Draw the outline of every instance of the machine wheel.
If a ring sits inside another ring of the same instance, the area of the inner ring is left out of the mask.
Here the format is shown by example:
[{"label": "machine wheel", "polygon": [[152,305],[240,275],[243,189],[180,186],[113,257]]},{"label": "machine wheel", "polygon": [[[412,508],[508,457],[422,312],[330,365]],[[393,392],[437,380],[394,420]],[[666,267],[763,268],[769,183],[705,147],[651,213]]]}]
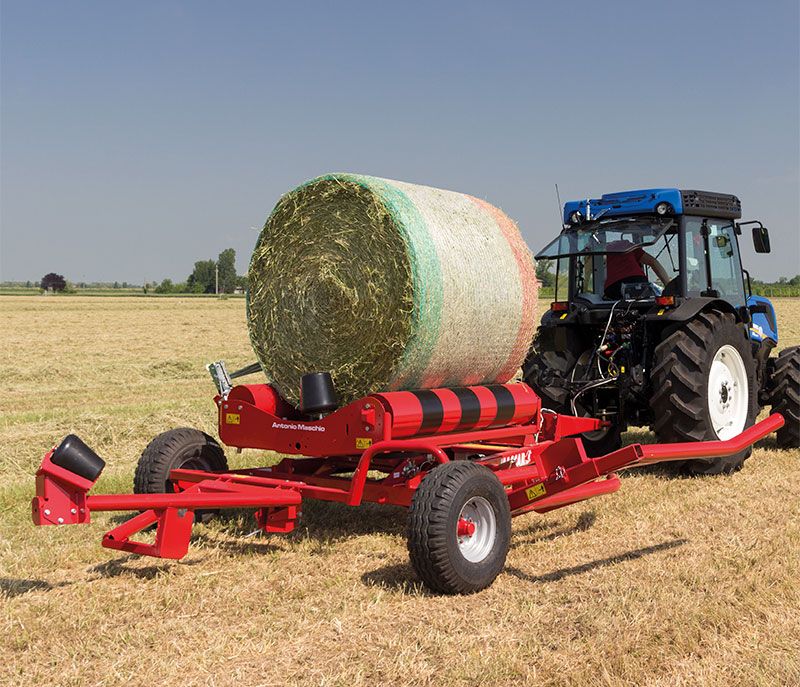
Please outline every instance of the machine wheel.
[{"label": "machine wheel", "polygon": [[[659,441],[666,443],[729,439],[754,423],[757,412],[757,393],[754,363],[746,331],[730,314],[711,311],[701,313],[665,338],[655,349],[652,377],[653,394],[650,404],[654,417],[654,429]],[[751,452],[749,448],[733,456],[685,461],[682,466],[692,474],[727,474],[739,469]]]},{"label": "machine wheel", "polygon": [[[182,468],[215,471],[228,470],[226,457],[218,442],[212,437],[198,430],[190,428],[176,428],[158,435],[146,447],[138,462],[134,478],[134,492],[140,494],[170,493],[174,490],[168,475],[172,469]],[[208,511],[196,511],[195,515],[196,521],[207,520],[212,514]]]},{"label": "machine wheel", "polygon": [[614,424],[606,429],[583,433],[581,437],[587,456],[592,457],[597,457],[602,456],[617,450],[622,447],[621,430],[619,424]]},{"label": "machine wheel", "polygon": [[779,413],[784,416],[785,424],[777,433],[777,445],[781,448],[800,448],[800,346],[794,346],[781,351],[775,361],[774,369],[771,377],[770,402],[773,412]]},{"label": "machine wheel", "polygon": [[408,519],[408,547],[412,565],[423,582],[433,591],[446,594],[467,594],[479,591],[489,586],[503,569],[509,546],[511,530],[511,519],[508,498],[502,485],[490,469],[468,461],[454,461],[436,467],[427,474],[414,494]]},{"label": "machine wheel", "polygon": [[[571,375],[573,370],[583,357],[580,352],[565,348],[561,350],[543,350],[538,337],[523,367],[523,379],[537,394],[542,400],[543,407],[564,414],[572,414],[570,406],[570,398],[568,390],[562,386],[550,385],[542,382],[547,379],[547,371],[553,371],[558,378],[565,379]],[[591,457],[601,456],[621,448],[621,427],[617,424],[605,430],[585,433],[581,435],[587,455]],[[577,341],[566,336],[566,343],[575,345]],[[587,415],[591,413],[580,413]]]},{"label": "machine wheel", "polygon": [[537,394],[542,400],[543,406],[556,412],[568,413],[569,393],[567,389],[563,387],[541,383],[548,375],[542,371],[553,371],[557,377],[567,378],[573,369],[577,361],[577,355],[569,350],[539,350],[535,346],[531,351],[523,366],[523,379]]}]

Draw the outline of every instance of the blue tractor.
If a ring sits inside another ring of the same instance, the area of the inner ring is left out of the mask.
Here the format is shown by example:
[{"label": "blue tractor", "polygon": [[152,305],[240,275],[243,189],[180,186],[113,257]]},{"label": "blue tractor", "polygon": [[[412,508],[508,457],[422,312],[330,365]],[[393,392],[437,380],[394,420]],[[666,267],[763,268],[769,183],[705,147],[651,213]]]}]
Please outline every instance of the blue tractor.
[{"label": "blue tractor", "polygon": [[[606,429],[583,436],[588,453],[599,455],[620,447],[620,435],[629,425],[650,426],[661,443],[727,439],[753,424],[761,407],[770,406],[787,421],[776,437],[780,447],[800,447],[800,345],[770,356],[779,341],[775,310],[768,299],[752,294],[749,274],[741,265],[739,238],[745,225],[751,226],[755,251],[765,253],[770,251],[768,230],[758,221],[741,222],[741,203],[736,196],[710,192],[661,188],[606,194],[599,198],[565,203],[562,232],[535,256],[556,262],[555,300],[543,317],[523,370],[525,379],[543,399],[544,405],[557,412],[588,415],[608,421]],[[728,473],[741,467],[750,450],[729,458],[687,461],[681,467],[694,474]]]}]

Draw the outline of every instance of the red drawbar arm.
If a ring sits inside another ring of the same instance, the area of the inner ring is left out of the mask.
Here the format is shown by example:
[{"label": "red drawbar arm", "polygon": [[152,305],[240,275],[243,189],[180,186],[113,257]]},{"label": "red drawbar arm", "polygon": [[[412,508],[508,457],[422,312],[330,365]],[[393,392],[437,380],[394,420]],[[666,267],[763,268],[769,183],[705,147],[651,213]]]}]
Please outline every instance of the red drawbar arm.
[{"label": "red drawbar arm", "polygon": [[785,422],[782,415],[775,413],[741,432],[740,434],[728,440],[718,441],[689,442],[685,443],[641,445],[642,457],[635,464],[642,465],[664,461],[690,458],[717,457],[723,457],[733,455],[742,451],[769,434],[783,427]]}]

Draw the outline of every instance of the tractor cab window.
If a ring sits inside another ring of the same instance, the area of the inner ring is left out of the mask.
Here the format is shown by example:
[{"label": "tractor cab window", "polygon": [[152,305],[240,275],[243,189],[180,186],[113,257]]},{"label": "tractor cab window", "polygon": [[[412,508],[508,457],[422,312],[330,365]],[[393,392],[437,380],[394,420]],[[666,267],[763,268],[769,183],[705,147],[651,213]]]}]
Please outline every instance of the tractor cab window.
[{"label": "tractor cab window", "polygon": [[[570,264],[571,293],[585,298],[592,302],[602,302],[619,298],[608,291],[610,283],[618,284],[635,273],[635,281],[657,283],[655,272],[663,272],[667,277],[665,287],[678,273],[678,258],[679,254],[677,237],[678,225],[673,218],[636,216],[600,219],[567,229],[537,254],[536,259],[557,259],[559,264],[559,281],[557,291],[561,288],[562,281],[561,276],[566,274],[565,263]],[[643,261],[641,256],[653,258],[659,263],[659,270],[647,266],[653,262],[648,259]]]},{"label": "tractor cab window", "polygon": [[[744,286],[735,233],[733,224],[727,220],[695,217],[687,217],[686,222],[685,241],[687,296],[700,296],[707,292],[709,286],[708,269],[710,265],[710,286],[721,297],[735,305],[742,305],[745,301]],[[703,236],[705,224],[707,239]]]},{"label": "tractor cab window", "polygon": [[745,301],[744,287],[736,237],[733,224],[727,220],[707,219],[706,224],[708,235],[708,247],[711,269],[711,287],[718,292],[719,296],[735,305],[743,305]]},{"label": "tractor cab window", "polygon": [[686,220],[686,229],[684,241],[684,247],[686,258],[686,295],[698,297],[708,289],[708,279],[705,255],[705,244],[702,234],[702,219],[689,216]]}]

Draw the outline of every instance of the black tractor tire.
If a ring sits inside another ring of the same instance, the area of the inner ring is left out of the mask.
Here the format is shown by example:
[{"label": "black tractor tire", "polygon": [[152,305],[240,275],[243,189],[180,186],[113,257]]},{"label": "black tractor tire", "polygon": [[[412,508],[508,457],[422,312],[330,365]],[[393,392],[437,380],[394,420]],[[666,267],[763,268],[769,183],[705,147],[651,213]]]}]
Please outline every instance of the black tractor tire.
[{"label": "black tractor tire", "polygon": [[777,431],[777,445],[781,448],[800,448],[800,346],[794,346],[781,351],[775,360],[774,366],[770,381],[770,403],[773,413],[779,413],[784,417],[785,423],[783,427]]},{"label": "black tractor tire", "polygon": [[[408,518],[408,548],[412,566],[425,585],[434,592],[445,594],[470,594],[489,587],[504,567],[509,547],[511,531],[511,519],[508,498],[501,483],[489,468],[467,461],[453,461],[438,466],[427,474],[414,494]],[[459,537],[458,524],[463,513],[477,513],[474,522],[476,527],[474,535]],[[469,552],[465,552],[463,541],[473,537],[485,543]]]},{"label": "black tractor tire", "polygon": [[618,424],[614,424],[606,429],[582,434],[581,437],[587,456],[592,457],[599,457],[615,451],[622,447],[621,429]]},{"label": "black tractor tire", "polygon": [[[141,494],[173,493],[174,489],[169,477],[171,470],[181,468],[214,471],[223,471],[228,469],[226,457],[220,445],[213,437],[198,430],[190,428],[178,428],[164,432],[153,439],[144,450],[138,462],[134,478],[134,493]],[[211,516],[213,511],[196,511],[195,515],[196,521],[207,521]]]},{"label": "black tractor tire", "polygon": [[[572,415],[570,392],[565,388],[560,386],[540,383],[542,379],[541,370],[549,370],[555,372],[558,377],[563,378],[569,377],[579,360],[583,351],[570,350],[566,348],[562,350],[545,350],[538,336],[523,366],[523,379],[536,393],[542,399],[542,406],[558,413]],[[587,455],[591,457],[601,456],[621,448],[621,426],[616,424],[603,431],[585,433],[581,436]],[[567,337],[565,343],[569,343],[571,339]]]},{"label": "black tractor tire", "polygon": [[540,383],[540,370],[549,370],[564,378],[568,377],[577,362],[578,354],[568,350],[557,351],[549,350],[544,351],[533,348],[523,366],[523,379],[537,394],[541,398],[543,407],[558,413],[569,413],[569,391],[564,387]]},{"label": "black tractor tire", "polygon": [[[732,314],[713,310],[700,313],[665,337],[655,348],[651,380],[653,391],[650,404],[654,419],[653,428],[659,441],[665,443],[717,440],[718,436],[712,424],[708,390],[712,361],[722,347],[728,345],[735,349],[741,358],[748,384],[745,428],[752,426],[758,413],[756,372],[750,341],[744,326],[737,322]],[[676,466],[691,474],[704,475],[729,474],[739,469],[751,452],[750,448],[732,456],[684,461]]]}]

